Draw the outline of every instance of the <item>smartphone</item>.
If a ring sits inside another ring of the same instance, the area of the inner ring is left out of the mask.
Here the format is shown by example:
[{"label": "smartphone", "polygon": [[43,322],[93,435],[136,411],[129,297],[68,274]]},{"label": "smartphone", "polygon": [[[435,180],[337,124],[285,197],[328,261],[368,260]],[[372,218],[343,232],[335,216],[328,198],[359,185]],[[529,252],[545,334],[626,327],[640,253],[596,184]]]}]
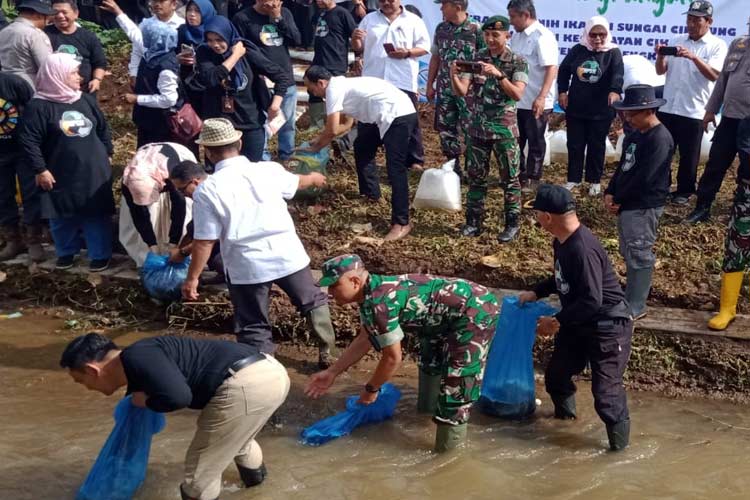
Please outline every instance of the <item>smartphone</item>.
[{"label": "smartphone", "polygon": [[676,56],[678,52],[678,47],[674,46],[663,46],[659,48],[659,54],[665,56]]},{"label": "smartphone", "polygon": [[479,62],[465,61],[456,61],[457,68],[460,72],[467,73],[471,73],[478,74],[482,72],[482,66]]},{"label": "smartphone", "polygon": [[384,42],[383,47],[387,54],[388,53],[395,51],[395,46],[391,43],[385,43]]},{"label": "smartphone", "polygon": [[195,51],[193,46],[186,44],[182,44],[181,47],[181,51],[182,53],[186,53],[192,55],[194,55]]}]

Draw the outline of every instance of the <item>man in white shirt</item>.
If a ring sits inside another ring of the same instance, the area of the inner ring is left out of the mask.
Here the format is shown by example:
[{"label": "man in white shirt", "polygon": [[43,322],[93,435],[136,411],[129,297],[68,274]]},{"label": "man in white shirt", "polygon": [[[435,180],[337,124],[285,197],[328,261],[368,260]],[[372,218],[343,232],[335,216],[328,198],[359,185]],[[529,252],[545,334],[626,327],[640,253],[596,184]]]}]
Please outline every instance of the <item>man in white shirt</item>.
[{"label": "man in white shirt", "polygon": [[181,25],[185,23],[185,19],[176,13],[177,5],[177,0],[150,0],[149,3],[153,16],[142,20],[140,25],[136,25],[123,11],[116,2],[116,0],[103,0],[101,8],[116,15],[116,21],[126,34],[132,43],[132,48],[130,61],[128,65],[129,76],[131,77],[131,84],[134,85],[134,79],[137,74],[140,63],[144,52],[143,41],[140,26],[144,23],[148,22],[152,19],[156,19],[172,27],[176,30]]},{"label": "man in white shirt", "polygon": [[677,175],[677,189],[670,195],[672,203],[685,205],[696,191],[696,178],[703,132],[702,122],[707,104],[720,73],[728,50],[725,42],[712,34],[710,30],[712,23],[713,8],[710,2],[703,0],[691,2],[687,17],[687,35],[681,35],[671,40],[669,46],[677,48],[677,54],[666,56],[660,52],[664,46],[656,45],[656,69],[658,74],[666,74],[664,93],[667,104],[660,109],[659,119],[668,129],[673,137],[680,159]]},{"label": "man in white shirt", "polygon": [[252,163],[240,153],[242,132],[235,130],[231,122],[223,117],[205,120],[197,143],[204,146],[206,159],[215,165],[215,173],[210,176],[198,165],[186,161],[174,168],[169,178],[180,192],[193,199],[194,238],[191,253],[192,259],[182,291],[185,300],[196,300],[199,276],[208,262],[214,242],[219,241],[230,297],[234,308],[235,332],[239,341],[255,346],[262,352],[271,354],[274,350],[268,311],[270,290],[274,283],[286,292],[294,305],[307,320],[320,341],[319,366],[329,366],[335,339],[326,295],[316,284],[309,266],[310,260],[297,234],[286,203],[300,189],[325,186],[326,179],[322,174],[295,175],[285,170],[280,164],[273,162]]},{"label": "man in white shirt", "polygon": [[[415,107],[418,99],[419,58],[429,53],[430,47],[430,36],[425,24],[420,17],[406,10],[401,4],[401,0],[381,0],[379,4],[380,8],[366,15],[352,35],[352,50],[358,54],[362,54],[363,63],[362,76],[380,78],[392,84],[407,94]],[[421,130],[418,123],[411,135],[407,165],[411,167],[421,167],[424,162],[424,153]]]},{"label": "man in white shirt", "polygon": [[312,66],[305,72],[304,81],[309,94],[325,98],[326,108],[326,123],[324,131],[310,146],[311,150],[318,151],[329,144],[336,137],[351,129],[354,119],[358,120],[357,137],[354,143],[354,154],[358,177],[360,194],[372,200],[378,200],[380,196],[379,178],[373,161],[380,146],[384,145],[388,178],[392,188],[392,208],[391,227],[385,238],[387,242],[407,237],[412,228],[409,219],[409,198],[407,165],[410,143],[406,138],[410,137],[418,121],[415,107],[407,95],[388,82],[375,77],[333,77],[330,72],[321,66]]},{"label": "man in white shirt", "polygon": [[[507,5],[509,19],[515,31],[509,42],[512,51],[526,59],[528,66],[528,84],[522,98],[517,104],[517,119],[519,131],[518,141],[521,152],[519,177],[523,190],[534,190],[542,177],[546,143],[544,135],[554,105],[555,81],[557,73],[559,54],[558,44],[554,34],[537,20],[536,10],[532,0],[511,0]],[[524,157],[524,149],[528,143],[528,156]]]}]

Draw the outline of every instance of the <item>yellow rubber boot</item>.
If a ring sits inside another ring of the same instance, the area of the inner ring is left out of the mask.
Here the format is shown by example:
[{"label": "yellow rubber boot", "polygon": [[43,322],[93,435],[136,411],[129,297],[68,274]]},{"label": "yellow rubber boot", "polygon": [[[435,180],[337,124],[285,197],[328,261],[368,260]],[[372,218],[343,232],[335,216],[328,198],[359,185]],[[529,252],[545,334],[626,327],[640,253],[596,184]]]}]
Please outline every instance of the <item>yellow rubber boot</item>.
[{"label": "yellow rubber boot", "polygon": [[725,330],[736,316],[736,309],[744,274],[741,272],[735,272],[731,273],[722,273],[722,282],[719,313],[709,320],[708,324],[708,328],[714,330]]}]

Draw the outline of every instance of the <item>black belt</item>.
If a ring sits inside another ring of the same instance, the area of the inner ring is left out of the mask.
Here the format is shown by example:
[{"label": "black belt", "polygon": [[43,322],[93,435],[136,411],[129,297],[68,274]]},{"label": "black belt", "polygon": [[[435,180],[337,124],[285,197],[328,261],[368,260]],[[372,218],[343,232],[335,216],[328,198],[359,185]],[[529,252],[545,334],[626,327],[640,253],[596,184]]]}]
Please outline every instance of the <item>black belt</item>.
[{"label": "black belt", "polygon": [[264,355],[259,353],[238,360],[232,363],[228,368],[225,377],[225,379],[235,375],[239,371],[256,362],[266,359]]}]

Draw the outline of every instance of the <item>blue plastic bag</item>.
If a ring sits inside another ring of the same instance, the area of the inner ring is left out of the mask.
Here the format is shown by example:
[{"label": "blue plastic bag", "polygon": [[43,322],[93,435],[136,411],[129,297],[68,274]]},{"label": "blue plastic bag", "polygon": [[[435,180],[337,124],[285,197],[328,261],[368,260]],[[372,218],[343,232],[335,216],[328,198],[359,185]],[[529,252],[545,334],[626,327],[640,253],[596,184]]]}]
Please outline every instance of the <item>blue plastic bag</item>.
[{"label": "blue plastic bag", "polygon": [[519,305],[518,297],[504,297],[503,303],[494,339],[490,348],[483,380],[481,395],[478,403],[481,411],[487,414],[503,418],[524,418],[535,412],[535,389],[532,350],[535,338],[538,317],[554,315],[557,310],[544,302],[535,302]]},{"label": "blue plastic bag", "polygon": [[337,438],[350,434],[352,430],[364,424],[377,423],[389,419],[393,416],[396,405],[401,396],[401,392],[389,382],[381,387],[377,400],[369,405],[361,405],[357,403],[359,396],[351,396],[347,399],[346,410],[335,415],[319,421],[301,431],[301,442],[306,445],[318,446]]},{"label": "blue plastic bag", "polygon": [[134,407],[129,396],[119,402],[114,412],[115,425],[97,458],[84,483],[77,493],[76,500],[130,500],[145,478],[151,444],[152,436],[162,430],[165,424],[164,415],[145,408]]},{"label": "blue plastic bag", "polygon": [[182,263],[169,262],[169,255],[159,255],[149,252],[141,270],[141,279],[144,286],[149,295],[157,299],[165,301],[178,301],[181,297],[181,287],[187,276],[190,259],[188,256]]}]

